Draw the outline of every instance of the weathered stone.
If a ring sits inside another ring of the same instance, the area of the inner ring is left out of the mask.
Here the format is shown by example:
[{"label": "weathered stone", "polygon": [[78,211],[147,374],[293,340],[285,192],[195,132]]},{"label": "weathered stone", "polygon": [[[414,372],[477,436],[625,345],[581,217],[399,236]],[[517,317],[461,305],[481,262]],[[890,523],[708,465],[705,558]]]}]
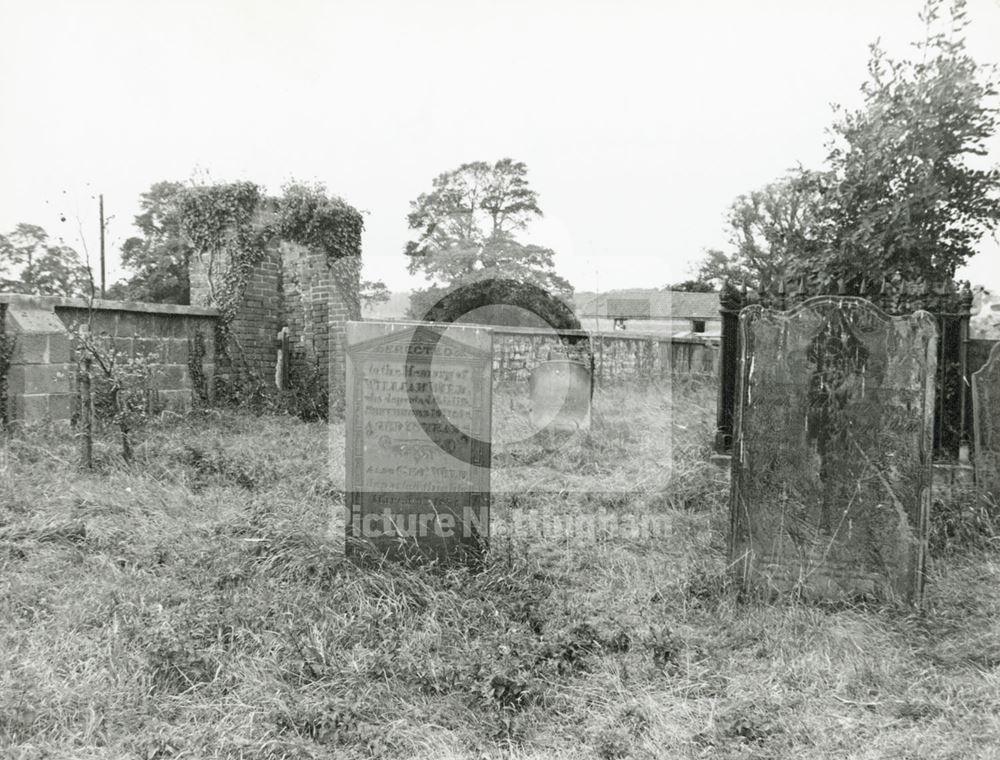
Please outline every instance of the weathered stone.
[{"label": "weathered stone", "polygon": [[30,365],[49,363],[49,334],[14,334],[14,347],[11,357],[12,363]]},{"label": "weathered stone", "polygon": [[68,334],[64,333],[53,333],[48,336],[48,362],[52,364],[66,364],[72,362],[73,354],[72,348]]},{"label": "weathered stone", "polygon": [[50,393],[30,395],[12,395],[10,399],[11,421],[21,424],[34,424],[51,421],[49,403]]},{"label": "weathered stone", "polygon": [[73,391],[74,377],[74,370],[73,365],[65,364],[26,364],[11,366],[8,372],[7,387],[9,393],[14,395],[21,394],[30,395],[69,392]]},{"label": "weathered stone", "polygon": [[923,311],[907,317],[890,317],[863,298],[812,298],[786,313],[750,306],[740,314],[740,360],[732,470],[730,553],[733,568],[743,585],[798,592],[810,597],[902,599],[918,603],[922,592],[931,479],[932,425],[937,334],[933,316]]},{"label": "weathered stone", "polygon": [[591,401],[592,391],[591,372],[587,365],[575,361],[554,359],[542,363],[532,371],[529,382],[531,402],[530,423],[535,430],[547,429],[557,431],[568,431],[589,430],[591,425]]},{"label": "weathered stone", "polygon": [[975,474],[977,486],[993,512],[1000,515],[1000,343],[996,343],[991,350],[987,362],[972,375]]},{"label": "weathered stone", "polygon": [[56,421],[71,420],[77,403],[77,397],[75,393],[54,393],[49,395],[49,416],[51,420]]},{"label": "weathered stone", "polygon": [[489,537],[492,336],[489,329],[451,326],[408,326],[388,323],[347,322],[346,462],[348,510],[347,528],[347,553],[370,553],[398,557],[414,554],[437,558],[476,557]]}]

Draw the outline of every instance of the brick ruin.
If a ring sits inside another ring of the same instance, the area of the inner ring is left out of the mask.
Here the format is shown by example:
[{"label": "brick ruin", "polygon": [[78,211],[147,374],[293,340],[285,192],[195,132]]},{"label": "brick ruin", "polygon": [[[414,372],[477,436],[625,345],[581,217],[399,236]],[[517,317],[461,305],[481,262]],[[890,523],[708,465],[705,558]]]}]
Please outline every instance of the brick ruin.
[{"label": "brick ruin", "polygon": [[[330,261],[324,251],[314,251],[287,241],[265,251],[263,259],[254,267],[229,325],[230,340],[226,352],[220,352],[217,358],[219,376],[247,370],[267,382],[274,378],[278,369],[279,334],[283,328],[288,328],[290,355],[288,358],[292,376],[302,378],[316,371],[319,381],[330,392],[331,401],[342,395],[344,372],[345,326],[347,321],[361,319],[356,297],[345,297],[337,280],[345,281],[345,274],[335,277],[338,269],[346,274],[346,280],[355,294],[359,286],[357,274],[359,267]],[[210,261],[206,256],[194,256],[190,266],[191,302],[193,306],[213,307],[215,290],[210,283],[209,269],[212,269],[212,284],[220,278],[216,274],[220,262]]]},{"label": "brick ruin", "polygon": [[290,377],[296,382],[312,377],[320,388],[327,390],[334,406],[342,397],[346,321],[360,317],[356,298],[344,298],[336,281],[352,281],[357,292],[357,262],[349,262],[337,272],[338,262],[329,265],[326,254],[283,242],[268,251],[252,271],[230,324],[225,348],[217,342],[221,320],[203,258],[195,257],[190,270],[192,306],[184,306],[70,298],[0,294],[0,329],[14,342],[6,374],[2,417],[10,422],[25,423],[71,421],[76,407],[76,362],[70,334],[75,324],[91,322],[92,332],[110,337],[115,348],[132,356],[139,352],[153,359],[152,390],[160,407],[179,410],[188,407],[202,377],[208,394],[249,374],[272,389],[279,370],[279,331],[287,327]]}]

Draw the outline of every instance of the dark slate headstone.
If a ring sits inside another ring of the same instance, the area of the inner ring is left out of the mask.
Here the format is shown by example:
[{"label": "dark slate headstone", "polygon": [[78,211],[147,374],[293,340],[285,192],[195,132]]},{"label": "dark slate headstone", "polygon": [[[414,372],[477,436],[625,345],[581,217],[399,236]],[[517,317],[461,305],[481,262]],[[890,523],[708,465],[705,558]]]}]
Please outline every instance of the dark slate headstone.
[{"label": "dark slate headstone", "polygon": [[995,343],[991,349],[988,360],[980,369],[972,374],[974,433],[974,443],[975,447],[974,462],[977,485],[992,511],[996,512],[1000,504],[1000,343]]},{"label": "dark slate headstone", "polygon": [[417,556],[440,559],[473,558],[479,555],[489,537],[492,335],[488,329],[442,325],[411,326],[372,322],[348,322],[347,327],[346,472],[348,514],[346,551],[394,557]]},{"label": "dark slate headstone", "polygon": [[544,429],[567,432],[586,431],[591,427],[592,378],[590,368],[582,362],[565,359],[556,359],[543,362],[532,371],[529,382],[531,402],[530,422],[535,431]]},{"label": "dark slate headstone", "polygon": [[811,598],[902,600],[918,603],[922,593],[932,470],[932,428],[937,330],[931,314],[921,311],[905,317],[890,317],[863,298],[817,296],[784,313],[752,305],[740,313],[740,359],[732,469],[729,549],[733,569],[744,587],[796,592]]}]

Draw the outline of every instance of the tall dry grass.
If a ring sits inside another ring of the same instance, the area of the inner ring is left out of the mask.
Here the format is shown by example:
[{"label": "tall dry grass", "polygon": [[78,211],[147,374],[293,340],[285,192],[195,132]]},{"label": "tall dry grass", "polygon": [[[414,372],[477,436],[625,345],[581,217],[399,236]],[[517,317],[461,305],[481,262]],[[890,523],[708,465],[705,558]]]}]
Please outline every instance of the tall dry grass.
[{"label": "tall dry grass", "polygon": [[[97,446],[98,470],[83,474],[75,468],[73,442],[63,431],[42,430],[0,439],[0,749],[13,758],[699,758],[996,758],[1000,737],[1000,565],[991,552],[955,552],[933,566],[925,614],[870,607],[740,603],[724,579],[725,475],[706,462],[715,408],[712,388],[695,384],[599,388],[592,431],[494,449],[497,539],[483,569],[354,565],[341,559],[343,429],[285,419],[206,412],[152,427],[129,468],[115,458],[113,445]],[[518,518],[532,512],[543,515],[657,515],[659,533],[519,533]],[[494,399],[498,433],[525,413],[524,398],[508,388]]]}]

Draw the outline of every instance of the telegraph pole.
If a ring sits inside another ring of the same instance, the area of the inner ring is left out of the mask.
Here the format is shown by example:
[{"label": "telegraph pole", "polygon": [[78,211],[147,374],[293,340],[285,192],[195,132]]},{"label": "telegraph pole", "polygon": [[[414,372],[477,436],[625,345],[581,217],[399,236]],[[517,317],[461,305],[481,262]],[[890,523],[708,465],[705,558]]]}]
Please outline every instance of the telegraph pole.
[{"label": "telegraph pole", "polygon": [[99,194],[99,201],[100,227],[100,287],[101,299],[105,298],[105,220],[104,213],[103,194]]}]

